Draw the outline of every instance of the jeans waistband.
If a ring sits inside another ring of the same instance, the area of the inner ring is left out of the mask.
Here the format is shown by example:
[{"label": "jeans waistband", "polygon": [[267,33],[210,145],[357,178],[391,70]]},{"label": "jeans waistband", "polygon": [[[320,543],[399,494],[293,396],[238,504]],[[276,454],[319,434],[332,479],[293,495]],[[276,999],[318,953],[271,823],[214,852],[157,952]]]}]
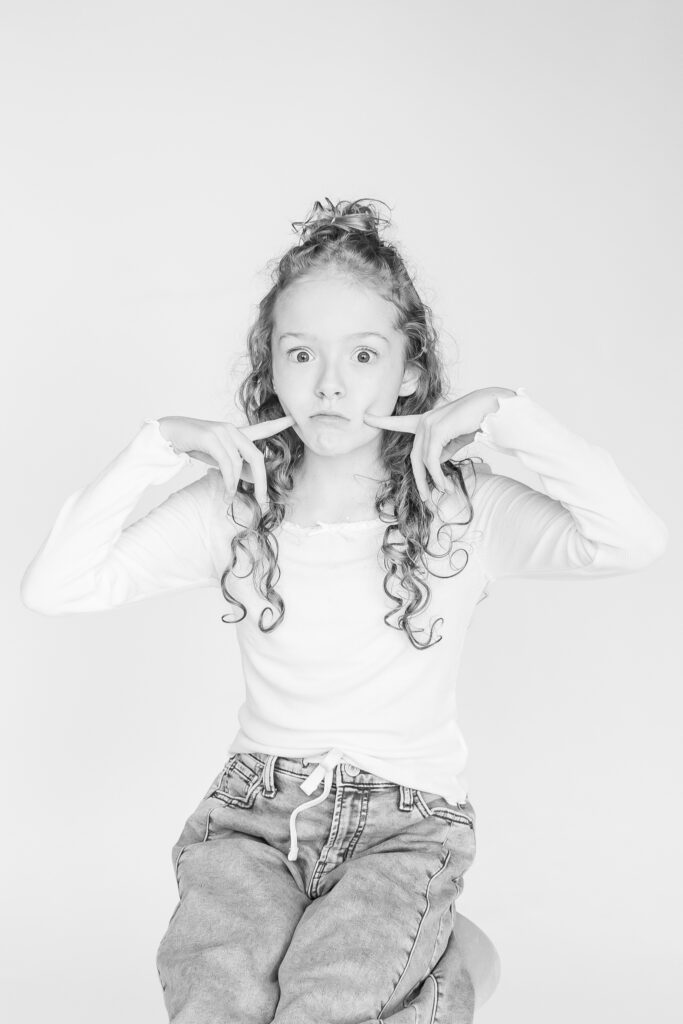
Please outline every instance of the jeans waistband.
[{"label": "jeans waistband", "polygon": [[[290,831],[291,841],[288,859],[294,861],[298,859],[298,841],[296,829],[296,819],[299,814],[323,801],[328,797],[336,777],[337,784],[343,783],[345,775],[353,781],[359,776],[368,776],[373,780],[372,784],[378,788],[394,788],[396,784],[363,770],[349,759],[341,748],[334,747],[318,755],[293,758],[282,755],[251,751],[250,755],[263,764],[266,785],[272,787],[272,774],[277,764],[293,774],[301,776],[303,780],[299,787],[308,795],[314,794],[322,782],[323,788],[322,793],[296,807],[290,815]],[[408,787],[400,786],[402,806],[410,805],[414,798],[413,791]],[[307,770],[310,764],[317,764],[313,771]]]},{"label": "jeans waistband", "polygon": [[298,859],[298,840],[295,823],[297,815],[304,810],[317,804],[326,799],[330,791],[335,768],[344,760],[344,752],[339,748],[332,748],[324,754],[303,759],[303,764],[317,763],[317,767],[307,777],[301,784],[301,789],[310,796],[323,781],[323,792],[318,796],[296,807],[290,816],[290,831],[291,843],[288,858],[291,862]]}]

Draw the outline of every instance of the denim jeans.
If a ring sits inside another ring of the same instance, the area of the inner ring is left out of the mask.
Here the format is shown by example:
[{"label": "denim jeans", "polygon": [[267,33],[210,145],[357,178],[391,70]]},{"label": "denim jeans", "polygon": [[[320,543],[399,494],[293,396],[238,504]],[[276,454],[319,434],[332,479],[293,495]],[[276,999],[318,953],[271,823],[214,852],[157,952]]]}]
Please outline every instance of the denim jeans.
[{"label": "denim jeans", "polygon": [[[157,951],[157,968],[171,1024],[394,1024],[467,1024],[474,1018],[473,988],[453,940],[454,905],[476,853],[475,812],[470,802],[451,804],[439,795],[399,785],[338,759],[314,766],[304,759],[255,752],[232,754],[186,822],[171,853],[180,897]],[[302,799],[319,785],[324,771],[324,789],[317,798]]]}]

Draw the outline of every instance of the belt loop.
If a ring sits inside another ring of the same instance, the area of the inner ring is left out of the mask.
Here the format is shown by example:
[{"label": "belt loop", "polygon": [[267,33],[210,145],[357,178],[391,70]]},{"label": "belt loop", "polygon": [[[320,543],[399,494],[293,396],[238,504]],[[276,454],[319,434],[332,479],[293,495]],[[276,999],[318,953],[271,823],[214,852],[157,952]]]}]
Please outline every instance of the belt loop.
[{"label": "belt loop", "polygon": [[411,788],[400,784],[399,791],[399,799],[398,806],[400,811],[411,811],[414,805],[414,790]]},{"label": "belt loop", "polygon": [[264,796],[271,798],[275,796],[277,792],[274,779],[274,770],[278,755],[272,754],[268,754],[266,758],[264,769],[262,775],[262,792]]}]

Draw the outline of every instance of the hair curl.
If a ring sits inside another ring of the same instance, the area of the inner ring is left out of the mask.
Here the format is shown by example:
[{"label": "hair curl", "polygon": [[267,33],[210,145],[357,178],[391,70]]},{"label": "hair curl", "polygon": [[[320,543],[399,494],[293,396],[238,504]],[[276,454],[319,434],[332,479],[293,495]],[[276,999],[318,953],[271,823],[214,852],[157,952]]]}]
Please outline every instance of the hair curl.
[{"label": "hair curl", "polygon": [[[247,346],[251,369],[238,388],[238,400],[250,424],[286,415],[273,388],[271,344],[276,299],[291,284],[313,273],[334,272],[374,288],[397,308],[396,328],[407,338],[406,361],[418,365],[421,371],[415,393],[397,399],[393,415],[420,414],[432,409],[448,393],[448,383],[431,310],[419,297],[397,247],[380,237],[380,223],[388,224],[372,206],[373,200],[340,201],[334,205],[326,196],[327,209],[317,200],[305,221],[291,223],[301,239],[281,256],[270,262],[272,286],[259,303],[257,317],[248,332]],[[405,631],[415,648],[430,648],[436,622],[431,624],[429,641],[420,643],[409,620],[427,606],[432,596],[425,576],[432,574],[424,557],[450,557],[451,550],[441,554],[428,550],[433,513],[420,497],[409,460],[413,441],[410,433],[383,431],[380,451],[389,478],[378,487],[375,504],[380,520],[387,524],[381,548],[386,571],[383,590],[397,606],[383,617],[387,626]],[[254,583],[261,595],[278,608],[279,616],[266,627],[263,622],[268,606],[260,614],[258,626],[266,634],[277,628],[284,618],[286,606],[274,587],[280,579],[277,538],[272,534],[285,517],[285,497],[293,488],[295,470],[304,457],[304,444],[292,427],[255,443],[264,456],[270,506],[264,514],[256,499],[253,484],[240,479],[236,490],[251,513],[252,522],[231,538],[231,562],[221,577],[221,588],[226,601],[242,609],[243,615],[236,620],[222,616],[224,622],[235,623],[246,617],[246,606],[227,591],[226,580],[236,565],[238,549],[252,558],[248,575],[254,572]],[[461,526],[472,522],[473,509],[460,466],[474,461],[470,458],[442,463],[443,474],[456,480],[468,503],[469,517]],[[389,590],[393,579],[408,594],[405,602]],[[249,539],[255,540],[259,558],[249,549]],[[229,510],[235,522],[234,501]],[[385,516],[385,506],[393,511]]]}]

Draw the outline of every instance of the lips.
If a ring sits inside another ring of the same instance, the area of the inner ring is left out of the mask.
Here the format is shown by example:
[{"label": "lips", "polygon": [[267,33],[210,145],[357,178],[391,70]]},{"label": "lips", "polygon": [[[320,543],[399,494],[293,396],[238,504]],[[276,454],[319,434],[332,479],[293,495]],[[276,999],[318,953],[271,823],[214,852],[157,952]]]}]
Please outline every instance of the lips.
[{"label": "lips", "polygon": [[319,414],[313,414],[311,418],[319,418],[340,419],[345,420],[348,418],[340,415],[340,414],[321,413]]}]

